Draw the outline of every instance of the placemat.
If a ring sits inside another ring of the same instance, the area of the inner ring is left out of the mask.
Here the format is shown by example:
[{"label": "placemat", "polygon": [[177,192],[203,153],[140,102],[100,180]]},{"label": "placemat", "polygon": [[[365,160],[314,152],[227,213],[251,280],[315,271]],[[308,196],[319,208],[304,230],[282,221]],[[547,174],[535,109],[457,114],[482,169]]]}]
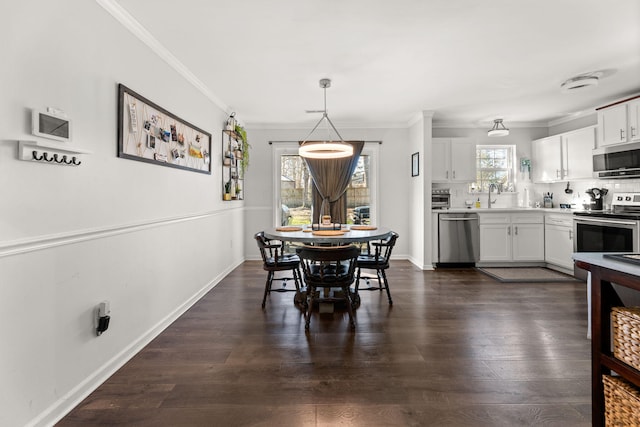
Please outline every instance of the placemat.
[{"label": "placemat", "polygon": [[352,225],[350,228],[353,230],[376,230],[377,228],[376,226],[364,225]]},{"label": "placemat", "polygon": [[276,227],[276,231],[287,232],[289,232],[302,231],[302,227],[292,226],[282,226],[280,227]]},{"label": "placemat", "polygon": [[345,232],[341,230],[317,230],[312,232],[313,235],[322,236],[336,236],[345,234]]}]

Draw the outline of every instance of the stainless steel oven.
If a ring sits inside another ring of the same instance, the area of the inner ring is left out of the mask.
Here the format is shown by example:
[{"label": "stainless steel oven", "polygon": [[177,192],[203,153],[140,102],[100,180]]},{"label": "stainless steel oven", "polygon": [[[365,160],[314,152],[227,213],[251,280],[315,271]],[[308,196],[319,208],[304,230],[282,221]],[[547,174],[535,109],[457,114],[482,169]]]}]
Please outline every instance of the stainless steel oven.
[{"label": "stainless steel oven", "polygon": [[613,218],[607,218],[595,216],[578,216],[574,218],[574,252],[637,252],[640,250],[638,237],[639,226],[640,221],[627,219]]},{"label": "stainless steel oven", "polygon": [[[574,235],[574,252],[613,252],[640,253],[640,193],[619,193],[613,195],[612,210],[608,211],[586,211],[574,213],[573,229]],[[585,279],[587,273],[582,270],[574,268],[574,276]]]}]

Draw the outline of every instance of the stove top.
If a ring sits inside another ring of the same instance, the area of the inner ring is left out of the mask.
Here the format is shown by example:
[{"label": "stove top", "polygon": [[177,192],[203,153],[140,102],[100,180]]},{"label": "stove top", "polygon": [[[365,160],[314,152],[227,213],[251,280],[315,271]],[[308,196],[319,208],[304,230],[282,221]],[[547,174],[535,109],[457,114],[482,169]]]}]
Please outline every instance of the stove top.
[{"label": "stove top", "polygon": [[574,212],[574,215],[579,216],[584,216],[633,220],[640,220],[640,193],[614,193],[612,197],[611,210],[607,210],[595,211],[597,210]]},{"label": "stove top", "polygon": [[640,212],[627,212],[605,211],[580,211],[578,212],[574,212],[574,216],[584,216],[606,218],[627,219],[630,220],[640,220]]}]

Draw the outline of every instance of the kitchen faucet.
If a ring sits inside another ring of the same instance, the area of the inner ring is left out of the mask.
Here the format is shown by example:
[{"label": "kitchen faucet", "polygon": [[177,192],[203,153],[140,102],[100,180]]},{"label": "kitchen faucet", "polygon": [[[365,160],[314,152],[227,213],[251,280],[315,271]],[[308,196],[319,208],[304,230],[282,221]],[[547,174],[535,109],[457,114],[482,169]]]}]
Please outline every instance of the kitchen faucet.
[{"label": "kitchen faucet", "polygon": [[497,185],[493,183],[491,183],[489,184],[488,193],[488,205],[487,203],[488,208],[491,208],[493,202],[494,203],[495,203],[497,199],[492,202],[491,197],[491,193],[492,189],[495,189],[497,192],[497,194],[500,194],[500,187]]}]

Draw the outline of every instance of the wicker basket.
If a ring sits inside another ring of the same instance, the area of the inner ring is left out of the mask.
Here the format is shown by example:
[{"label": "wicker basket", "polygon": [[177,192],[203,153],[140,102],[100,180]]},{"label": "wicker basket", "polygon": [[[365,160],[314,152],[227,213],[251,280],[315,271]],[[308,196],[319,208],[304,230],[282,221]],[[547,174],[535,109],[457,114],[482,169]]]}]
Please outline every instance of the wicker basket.
[{"label": "wicker basket", "polygon": [[625,426],[640,426],[640,391],[628,382],[620,378],[607,375],[603,375],[604,394],[605,404],[605,424],[607,427],[612,426],[620,427]]},{"label": "wicker basket", "polygon": [[611,318],[613,329],[613,356],[640,371],[640,307],[612,307]]}]

